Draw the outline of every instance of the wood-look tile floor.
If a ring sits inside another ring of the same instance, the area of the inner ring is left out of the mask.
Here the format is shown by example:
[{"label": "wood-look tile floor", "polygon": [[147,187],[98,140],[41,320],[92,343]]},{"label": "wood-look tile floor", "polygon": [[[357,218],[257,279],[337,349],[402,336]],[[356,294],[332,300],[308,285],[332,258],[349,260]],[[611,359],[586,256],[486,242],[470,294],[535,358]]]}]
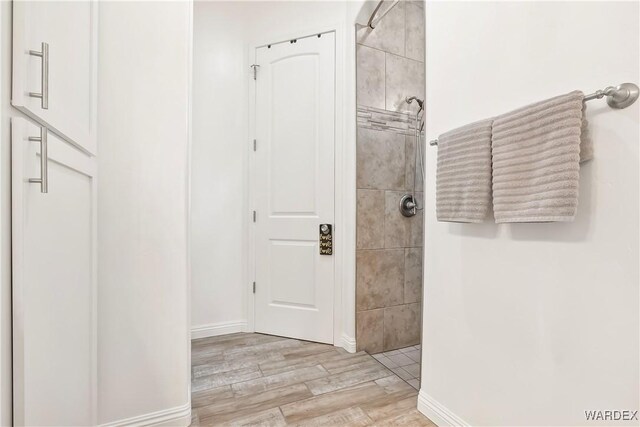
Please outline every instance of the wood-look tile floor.
[{"label": "wood-look tile floor", "polygon": [[367,426],[430,426],[434,425],[416,409],[418,391],[365,352],[351,354],[338,347],[267,335],[240,333],[192,341],[192,426],[215,426],[222,425],[245,426]]}]

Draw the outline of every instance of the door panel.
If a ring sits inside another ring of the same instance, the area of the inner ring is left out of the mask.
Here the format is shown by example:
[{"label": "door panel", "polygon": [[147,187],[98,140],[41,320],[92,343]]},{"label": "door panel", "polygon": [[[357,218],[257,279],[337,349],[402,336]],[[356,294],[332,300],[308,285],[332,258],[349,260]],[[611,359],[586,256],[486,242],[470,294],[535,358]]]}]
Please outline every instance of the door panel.
[{"label": "door panel", "polygon": [[[316,128],[318,120],[317,116],[319,83],[318,78],[319,58],[317,53],[287,56],[272,63],[270,67],[272,100],[271,107],[272,120],[271,143],[271,215],[317,215],[316,209],[318,176],[319,135]],[[282,46],[276,46],[272,49],[278,49]]]},{"label": "door panel", "polygon": [[12,123],[12,209],[14,384],[14,421],[16,425],[96,425],[96,255],[95,249],[96,229],[96,204],[95,159],[85,155],[52,134],[48,134],[48,193],[42,193],[40,184],[28,181],[41,176],[41,144],[28,138],[40,135],[41,129],[23,118],[13,118]]},{"label": "door panel", "polygon": [[[12,104],[36,121],[44,125],[82,149],[96,154],[97,62],[97,3],[93,1],[13,1],[13,55]],[[42,42],[48,44],[48,55],[36,56],[29,51],[42,52]],[[32,97],[28,93],[39,93],[48,98],[48,108],[43,107],[42,98]],[[43,68],[43,64],[48,64],[48,77]]]},{"label": "door panel", "polygon": [[268,263],[270,270],[270,294],[269,299],[271,303],[283,306],[316,308],[316,281],[315,272],[316,256],[318,249],[316,242],[292,241],[282,241],[272,240]]},{"label": "door panel", "polygon": [[256,83],[256,137],[259,145],[255,155],[255,178],[257,221],[255,225],[256,268],[255,331],[328,343],[333,343],[333,315],[334,261],[332,256],[320,256],[318,225],[334,222],[335,41],[333,33],[299,39],[294,43],[273,44],[256,50],[256,62],[259,66]]}]

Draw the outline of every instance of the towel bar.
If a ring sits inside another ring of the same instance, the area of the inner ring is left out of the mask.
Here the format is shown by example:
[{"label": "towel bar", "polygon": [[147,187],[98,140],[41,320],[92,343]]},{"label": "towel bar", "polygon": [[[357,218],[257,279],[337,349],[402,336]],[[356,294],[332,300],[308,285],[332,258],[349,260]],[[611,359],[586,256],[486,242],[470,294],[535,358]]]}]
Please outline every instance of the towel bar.
[{"label": "towel bar", "polygon": [[[639,98],[640,90],[636,84],[630,83],[624,83],[615,87],[609,86],[602,90],[598,90],[595,92],[584,97],[584,101],[588,101],[596,99],[600,99],[606,96],[607,98],[607,103],[611,108],[622,109],[632,105]],[[438,146],[438,138],[429,141],[429,146]]]}]

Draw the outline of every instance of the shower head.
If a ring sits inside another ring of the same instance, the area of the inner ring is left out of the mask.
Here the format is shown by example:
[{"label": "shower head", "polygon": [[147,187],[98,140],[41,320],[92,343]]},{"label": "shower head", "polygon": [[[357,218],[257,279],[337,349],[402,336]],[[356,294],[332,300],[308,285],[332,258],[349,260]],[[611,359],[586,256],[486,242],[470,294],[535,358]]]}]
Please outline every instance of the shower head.
[{"label": "shower head", "polygon": [[420,111],[421,110],[423,109],[423,100],[420,99],[415,96],[410,96],[412,97],[408,97],[404,100],[409,104],[411,104],[414,100],[418,103]]}]

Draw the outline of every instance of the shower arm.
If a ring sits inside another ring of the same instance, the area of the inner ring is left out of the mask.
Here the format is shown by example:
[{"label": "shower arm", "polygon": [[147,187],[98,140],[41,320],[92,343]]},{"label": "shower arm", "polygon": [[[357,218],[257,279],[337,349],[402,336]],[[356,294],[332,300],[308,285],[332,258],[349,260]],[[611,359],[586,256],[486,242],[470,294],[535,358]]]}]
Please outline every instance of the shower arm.
[{"label": "shower arm", "polygon": [[398,4],[400,0],[394,0],[390,7],[383,12],[378,18],[376,15],[382,5],[386,0],[380,0],[380,1],[374,10],[367,24],[371,29],[375,29],[375,27],[384,17],[394,7]]}]

